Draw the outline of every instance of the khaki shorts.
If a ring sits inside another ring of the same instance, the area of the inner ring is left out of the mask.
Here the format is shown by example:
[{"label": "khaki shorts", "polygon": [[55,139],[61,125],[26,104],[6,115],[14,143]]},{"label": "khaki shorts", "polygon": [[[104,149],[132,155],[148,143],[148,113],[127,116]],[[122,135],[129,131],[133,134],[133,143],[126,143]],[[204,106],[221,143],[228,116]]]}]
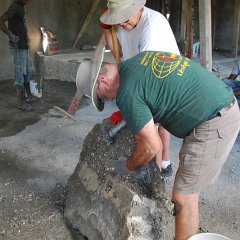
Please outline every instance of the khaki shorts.
[{"label": "khaki shorts", "polygon": [[233,146],[239,131],[240,119],[239,107],[236,100],[232,107],[228,109],[224,109],[219,112],[219,116],[205,122],[196,128],[184,139],[179,156],[180,160],[173,187],[173,192],[181,194],[191,194],[198,193],[209,184],[214,183],[217,179],[220,173],[221,169],[229,154]]}]

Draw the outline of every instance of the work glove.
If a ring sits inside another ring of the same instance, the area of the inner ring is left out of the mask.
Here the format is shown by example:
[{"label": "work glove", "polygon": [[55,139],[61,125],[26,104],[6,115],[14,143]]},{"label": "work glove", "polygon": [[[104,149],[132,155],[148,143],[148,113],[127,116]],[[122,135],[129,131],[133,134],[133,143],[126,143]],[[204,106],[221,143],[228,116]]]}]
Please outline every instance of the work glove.
[{"label": "work glove", "polygon": [[110,119],[110,123],[114,124],[115,125],[116,125],[123,120],[123,117],[120,111],[116,112],[115,112],[111,115]]},{"label": "work glove", "polygon": [[8,37],[9,35],[9,40],[14,43],[17,43],[19,41],[19,37],[10,32],[9,31]]},{"label": "work glove", "polygon": [[127,158],[123,157],[114,161],[114,170],[116,174],[121,175],[125,175],[133,173],[133,171],[130,171],[127,166]]},{"label": "work glove", "polygon": [[[102,27],[104,29],[110,29],[111,27],[111,25],[106,24],[100,21],[100,25],[99,23],[100,27]],[[101,17],[108,9],[108,7],[105,7],[102,12]]]}]

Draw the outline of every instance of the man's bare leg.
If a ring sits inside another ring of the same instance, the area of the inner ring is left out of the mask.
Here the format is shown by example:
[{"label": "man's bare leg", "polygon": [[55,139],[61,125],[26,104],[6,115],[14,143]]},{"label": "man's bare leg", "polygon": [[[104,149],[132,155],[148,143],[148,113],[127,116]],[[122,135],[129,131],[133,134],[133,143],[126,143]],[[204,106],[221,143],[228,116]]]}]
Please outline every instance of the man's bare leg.
[{"label": "man's bare leg", "polygon": [[160,170],[161,173],[162,169],[162,161],[169,161],[170,157],[170,152],[169,148],[170,144],[170,133],[161,126],[160,126],[156,128],[162,141],[163,146],[163,150],[160,152],[156,154],[156,162]]},{"label": "man's bare leg", "polygon": [[174,204],[175,222],[175,240],[186,240],[197,233],[199,226],[199,208],[198,204],[199,198],[199,194],[180,194],[173,192],[172,196],[172,200]]},{"label": "man's bare leg", "polygon": [[165,160],[169,160],[170,158],[169,148],[170,146],[170,133],[161,126],[159,126],[158,129],[159,134],[161,139],[162,139],[163,145],[162,157],[163,161]]}]

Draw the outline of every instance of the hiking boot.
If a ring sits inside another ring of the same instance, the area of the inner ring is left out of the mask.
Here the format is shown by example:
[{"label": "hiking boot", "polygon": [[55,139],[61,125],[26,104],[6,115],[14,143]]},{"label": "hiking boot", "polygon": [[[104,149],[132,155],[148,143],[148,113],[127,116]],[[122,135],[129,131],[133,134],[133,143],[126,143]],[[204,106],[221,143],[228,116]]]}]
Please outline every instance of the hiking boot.
[{"label": "hiking boot", "polygon": [[162,168],[162,172],[160,172],[161,177],[171,177],[173,174],[173,172],[171,164],[166,167],[168,168],[163,169],[165,168]]},{"label": "hiking boot", "polygon": [[31,109],[31,105],[26,102],[25,99],[26,101],[25,96],[25,90],[23,86],[16,85],[17,94],[18,98],[18,103],[17,108],[20,109],[28,111],[32,110]]}]

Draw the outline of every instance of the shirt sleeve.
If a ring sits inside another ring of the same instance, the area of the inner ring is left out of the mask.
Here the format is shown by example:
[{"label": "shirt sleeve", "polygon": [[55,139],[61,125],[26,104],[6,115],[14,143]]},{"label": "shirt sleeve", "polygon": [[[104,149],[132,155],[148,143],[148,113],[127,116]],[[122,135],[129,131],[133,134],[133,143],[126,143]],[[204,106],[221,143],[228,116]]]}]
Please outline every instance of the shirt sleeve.
[{"label": "shirt sleeve", "polygon": [[140,52],[145,51],[162,51],[169,52],[177,54],[180,54],[176,41],[169,23],[165,17],[161,16],[156,16],[150,20],[150,19],[145,23],[141,36]]},{"label": "shirt sleeve", "polygon": [[132,132],[134,134],[140,131],[153,117],[151,112],[149,108],[139,96],[132,96],[127,99],[118,101],[117,100],[117,104],[128,126]]}]

